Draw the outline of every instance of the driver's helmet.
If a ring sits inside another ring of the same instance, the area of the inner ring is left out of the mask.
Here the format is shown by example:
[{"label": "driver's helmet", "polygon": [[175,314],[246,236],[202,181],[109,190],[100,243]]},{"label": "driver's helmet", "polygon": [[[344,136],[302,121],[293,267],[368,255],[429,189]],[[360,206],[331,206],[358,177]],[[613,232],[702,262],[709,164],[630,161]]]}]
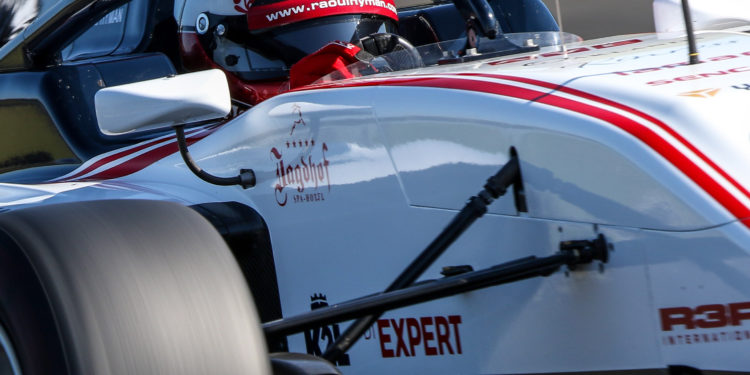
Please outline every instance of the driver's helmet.
[{"label": "driver's helmet", "polygon": [[373,33],[397,33],[397,13],[393,0],[178,0],[175,5],[175,18],[179,21],[180,52],[184,68],[191,71],[219,67],[227,73],[233,98],[249,104],[254,104],[283,91],[291,66],[302,58],[333,41],[354,42]]}]

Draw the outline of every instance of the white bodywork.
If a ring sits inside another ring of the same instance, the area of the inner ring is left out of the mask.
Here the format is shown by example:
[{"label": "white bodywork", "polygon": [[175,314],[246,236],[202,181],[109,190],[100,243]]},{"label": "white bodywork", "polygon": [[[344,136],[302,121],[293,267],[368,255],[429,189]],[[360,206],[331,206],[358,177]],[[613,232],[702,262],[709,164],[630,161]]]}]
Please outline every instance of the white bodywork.
[{"label": "white bodywork", "polygon": [[[284,316],[310,311],[311,296],[325,294],[330,304],[383,290],[509,158],[512,146],[519,157],[529,212],[516,212],[512,193],[497,200],[483,217],[428,270],[423,278],[439,278],[442,266],[468,264],[478,269],[529,255],[545,256],[558,252],[560,241],[595,238],[600,232],[615,246],[609,263],[487,289],[389,312],[351,349],[345,373],[532,373],[623,370],[657,371],[671,365],[686,365],[705,370],[746,371],[750,366],[750,215],[750,126],[750,35],[716,32],[697,35],[702,64],[689,66],[683,39],[661,40],[650,34],[605,39],[567,46],[567,56],[552,48],[532,53],[331,83],[281,95],[266,101],[221,126],[191,129],[187,135],[192,155],[203,169],[219,176],[234,176],[240,168],[253,168],[258,182],[254,188],[210,186],[187,170],[170,135],[100,156],[68,175],[42,186],[0,185],[6,209],[32,204],[108,198],[168,199],[186,204],[233,200],[254,207],[269,226]],[[307,352],[311,347],[302,334],[289,337],[290,351]],[[323,348],[329,343],[323,338],[312,344]]]},{"label": "white bodywork", "polygon": [[[745,25],[750,21],[750,3],[743,0],[690,0],[691,18],[693,22],[693,28],[697,30],[718,30]],[[656,32],[661,33],[669,33],[680,32],[685,33],[685,23],[682,11],[682,0],[654,0],[653,6]]]}]

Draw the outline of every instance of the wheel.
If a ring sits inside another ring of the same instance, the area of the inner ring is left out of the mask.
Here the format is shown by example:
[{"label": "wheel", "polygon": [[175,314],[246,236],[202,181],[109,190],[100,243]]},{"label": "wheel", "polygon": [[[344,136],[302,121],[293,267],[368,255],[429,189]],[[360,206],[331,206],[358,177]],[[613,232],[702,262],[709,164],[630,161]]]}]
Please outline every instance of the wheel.
[{"label": "wheel", "polygon": [[247,285],[229,250],[211,225],[192,210],[174,203],[147,201],[123,201],[80,202],[29,208],[0,214],[0,374],[269,374],[270,368],[264,340]]}]

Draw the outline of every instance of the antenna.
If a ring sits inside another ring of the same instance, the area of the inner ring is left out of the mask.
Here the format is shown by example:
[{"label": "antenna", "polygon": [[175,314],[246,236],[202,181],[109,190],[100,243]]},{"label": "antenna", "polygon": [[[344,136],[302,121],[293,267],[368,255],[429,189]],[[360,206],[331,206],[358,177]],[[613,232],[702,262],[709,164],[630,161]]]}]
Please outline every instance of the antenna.
[{"label": "antenna", "polygon": [[686,29],[688,42],[689,54],[689,64],[691,65],[700,63],[699,58],[699,54],[697,50],[690,9],[688,2],[688,0],[682,0],[682,6]]},{"label": "antenna", "polygon": [[563,58],[567,58],[568,57],[567,50],[564,39],[563,30],[563,24],[561,14],[561,10],[559,0],[555,0],[556,4],[556,9],[557,17],[559,28],[559,37],[562,45],[563,57]]}]

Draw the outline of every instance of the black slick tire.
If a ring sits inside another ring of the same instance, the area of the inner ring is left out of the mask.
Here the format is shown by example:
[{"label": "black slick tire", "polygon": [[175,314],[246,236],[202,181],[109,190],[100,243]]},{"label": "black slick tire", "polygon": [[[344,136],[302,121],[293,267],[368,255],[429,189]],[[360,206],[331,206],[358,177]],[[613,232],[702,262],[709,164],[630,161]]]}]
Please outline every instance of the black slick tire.
[{"label": "black slick tire", "polygon": [[248,288],[228,248],[213,227],[194,211],[175,203],[133,200],[81,202],[35,207],[0,214],[0,330],[4,331],[23,374],[269,374],[269,363],[264,340]]}]

